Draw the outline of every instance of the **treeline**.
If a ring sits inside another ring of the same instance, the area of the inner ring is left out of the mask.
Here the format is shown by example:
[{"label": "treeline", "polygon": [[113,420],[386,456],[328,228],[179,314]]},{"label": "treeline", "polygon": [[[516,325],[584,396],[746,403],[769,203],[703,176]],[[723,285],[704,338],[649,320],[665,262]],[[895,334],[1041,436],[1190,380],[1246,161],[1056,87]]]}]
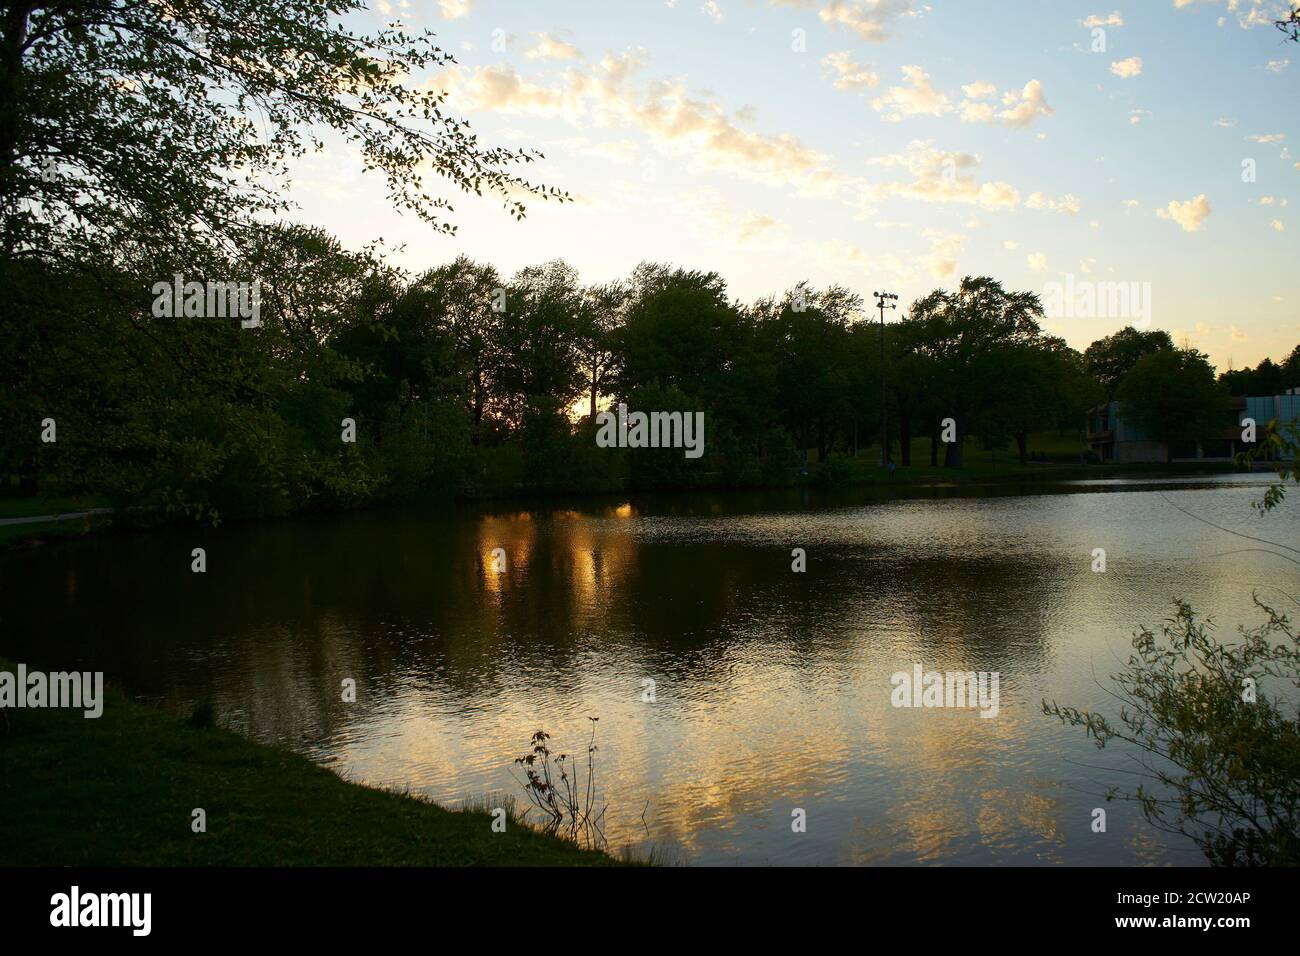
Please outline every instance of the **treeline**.
[{"label": "treeline", "polygon": [[[404,82],[453,63],[431,31],[389,27],[363,34],[337,30],[334,18],[357,5],[295,0],[271,5],[187,0],[167,5],[125,5],[109,24],[92,21],[77,4],[18,5],[4,35],[28,39],[8,52],[0,85],[0,284],[9,294],[0,320],[0,474],[7,490],[32,495],[97,494],[150,513],[206,519],[431,496],[789,483],[808,465],[811,480],[843,480],[854,452],[882,440],[880,421],[887,414],[891,457],[908,466],[914,438],[928,438],[931,463],[961,468],[966,439],[1027,456],[1030,433],[1046,429],[1081,434],[1085,409],[1125,386],[1141,402],[1179,382],[1201,408],[1223,392],[1202,356],[1120,336],[1083,356],[1043,330],[1039,299],[980,277],[922,298],[881,333],[870,306],[846,289],[802,286],[752,304],[737,303],[718,274],[645,263],[624,281],[589,287],[560,260],[501,277],[491,266],[462,259],[413,278],[389,267],[377,251],[351,252],[320,230],[266,224],[289,214],[288,161],[319,149],[326,129],[343,138],[386,184],[390,203],[441,233],[452,233],[450,195],[492,195],[516,218],[530,201],[568,201],[564,191],[522,177],[540,153],[489,147],[447,109],[436,84]],[[705,413],[705,455],[690,460],[670,449],[598,449],[591,409],[614,400],[643,411]],[[157,294],[180,283],[257,289],[255,318],[212,315],[211,302],[158,309]],[[1158,422],[1194,423],[1182,400],[1162,403]]]},{"label": "treeline", "polygon": [[[956,291],[934,291],[882,328],[868,305],[845,288],[804,285],[748,305],[734,300],[718,274],[643,263],[626,280],[591,287],[561,260],[530,267],[509,278],[465,257],[413,278],[387,266],[375,252],[350,252],[322,231],[290,226],[261,230],[237,259],[118,261],[110,267],[10,260],[4,267],[12,304],[0,320],[6,348],[0,361],[0,470],[28,494],[95,494],[174,515],[203,519],[436,496],[787,484],[809,466],[811,480],[843,480],[857,451],[880,442],[882,369],[892,459],[909,466],[914,438],[929,438],[930,463],[961,468],[963,439],[1027,456],[1029,434],[1048,429],[1080,436],[1086,414],[1143,356],[1172,348],[1165,333],[1122,332],[1081,354],[1042,330],[1039,298],[984,278],[967,278]],[[592,412],[617,402],[636,410],[705,413],[705,455],[693,461],[677,450],[597,448]],[[178,273],[184,282],[260,283],[259,325],[234,317],[158,316],[154,286],[172,286]]]},{"label": "treeline", "polygon": [[1254,369],[1230,370],[1217,376],[1207,356],[1191,347],[1176,347],[1169,333],[1162,330],[1140,331],[1129,326],[1112,335],[1092,343],[1084,353],[1085,363],[1108,396],[1121,404],[1123,418],[1153,440],[1167,443],[1171,457],[1174,443],[1220,439],[1225,430],[1235,426],[1237,418],[1230,405],[1230,398],[1247,395],[1272,396],[1300,385],[1300,345],[1279,363],[1266,358]]}]

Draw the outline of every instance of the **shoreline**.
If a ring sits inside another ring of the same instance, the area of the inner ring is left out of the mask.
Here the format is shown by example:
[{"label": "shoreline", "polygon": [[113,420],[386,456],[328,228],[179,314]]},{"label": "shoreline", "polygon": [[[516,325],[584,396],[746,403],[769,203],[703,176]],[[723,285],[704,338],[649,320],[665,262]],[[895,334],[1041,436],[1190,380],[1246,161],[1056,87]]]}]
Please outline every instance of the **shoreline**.
[{"label": "shoreline", "polygon": [[[107,688],[101,717],[87,720],[79,709],[3,709],[0,721],[0,866],[607,866],[626,862],[529,827],[510,812],[513,802],[502,796],[508,814],[505,832],[493,832],[493,815],[485,809],[450,810],[423,798],[351,782],[297,754],[248,739],[233,731],[177,716],[133,700],[118,687]],[[202,808],[207,831],[194,833],[193,812]],[[0,671],[15,672],[16,664],[0,658]]]},{"label": "shoreline", "polygon": [[[892,478],[881,474],[879,465],[866,465],[864,457],[848,460],[856,473],[845,481],[826,483],[813,474],[801,476],[792,484],[757,486],[708,485],[692,487],[671,486],[583,491],[520,488],[512,493],[468,495],[451,500],[433,499],[370,501],[355,508],[303,509],[277,516],[237,517],[225,522],[234,525],[289,520],[333,514],[358,514],[416,510],[506,507],[523,503],[538,509],[581,502],[644,500],[680,500],[693,495],[728,495],[818,494],[830,497],[850,495],[856,491],[917,491],[922,493],[950,489],[1007,488],[1017,485],[1051,485],[1084,479],[1212,477],[1227,474],[1275,474],[1271,465],[1244,472],[1229,462],[1154,464],[1147,463],[1088,465],[1062,463],[973,463],[961,470],[924,466],[900,466]],[[122,522],[121,517],[128,509],[101,507],[79,507],[74,511],[9,516],[3,509],[7,501],[30,510],[39,509],[41,498],[0,500],[0,554],[98,533],[128,533],[185,523],[180,521]]]}]

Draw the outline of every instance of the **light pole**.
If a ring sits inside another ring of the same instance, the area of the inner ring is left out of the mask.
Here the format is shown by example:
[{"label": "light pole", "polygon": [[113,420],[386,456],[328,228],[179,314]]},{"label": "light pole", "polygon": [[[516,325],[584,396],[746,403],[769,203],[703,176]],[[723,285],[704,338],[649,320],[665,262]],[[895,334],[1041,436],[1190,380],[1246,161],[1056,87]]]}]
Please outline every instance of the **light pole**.
[{"label": "light pole", "polygon": [[876,292],[872,294],[877,301],[881,316],[880,335],[881,410],[882,428],[881,468],[887,467],[889,462],[889,449],[885,373],[885,309],[897,309],[897,295],[886,292]]}]

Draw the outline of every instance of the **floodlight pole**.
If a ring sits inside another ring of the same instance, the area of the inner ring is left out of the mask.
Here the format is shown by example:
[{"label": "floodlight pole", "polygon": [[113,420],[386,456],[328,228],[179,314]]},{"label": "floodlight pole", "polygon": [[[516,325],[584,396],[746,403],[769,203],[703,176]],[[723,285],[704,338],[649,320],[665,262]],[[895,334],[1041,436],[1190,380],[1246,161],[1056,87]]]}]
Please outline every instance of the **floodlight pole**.
[{"label": "floodlight pole", "polygon": [[892,303],[897,301],[898,296],[887,292],[876,292],[872,294],[877,301],[881,319],[880,332],[881,413],[882,435],[881,467],[886,468],[889,463],[889,447],[886,392],[885,367],[885,309],[897,309],[897,305]]}]

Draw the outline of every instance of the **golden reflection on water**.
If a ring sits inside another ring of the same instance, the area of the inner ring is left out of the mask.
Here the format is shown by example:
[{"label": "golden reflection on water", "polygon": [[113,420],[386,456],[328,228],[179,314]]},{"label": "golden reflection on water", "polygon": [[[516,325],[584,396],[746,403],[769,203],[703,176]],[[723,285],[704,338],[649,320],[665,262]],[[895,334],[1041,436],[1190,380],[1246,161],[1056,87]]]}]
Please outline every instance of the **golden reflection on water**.
[{"label": "golden reflection on water", "polygon": [[[1042,697],[1086,707],[1106,703],[1095,679],[1117,668],[1133,629],[1165,618],[1172,596],[1191,596],[1228,626],[1249,619],[1251,584],[1277,578],[1268,557],[1229,556],[1211,528],[1172,520],[1158,496],[1126,493],[885,502],[832,510],[797,506],[733,513],[724,500],[652,510],[631,504],[420,517],[380,515],[222,531],[215,574],[179,576],[168,589],[142,589],[139,570],[163,566],[183,543],[166,535],[101,541],[5,566],[9,594],[39,595],[45,581],[62,582],[60,626],[70,657],[92,653],[117,680],[178,704],[211,699],[222,718],[257,736],[302,750],[353,779],[422,792],[447,803],[503,790],[523,797],[509,771],[537,727],[552,732],[554,749],[582,754],[597,715],[597,783],[613,844],[666,844],[703,863],[1195,863],[1123,806],[1108,804],[1109,834],[1091,833],[1091,810],[1124,764],[1040,714]],[[998,671],[1001,713],[893,708],[889,676],[916,663],[928,670]],[[1214,521],[1240,524],[1253,492],[1230,488],[1183,495]],[[21,635],[49,628],[20,602],[2,607]],[[1091,572],[1091,548],[1108,548],[1108,573]],[[790,549],[808,550],[808,573],[791,572]],[[344,703],[339,688],[346,677],[357,682],[357,703]],[[807,811],[807,833],[790,831],[795,807]],[[104,617],[104,607],[130,608],[130,615]],[[655,702],[641,700],[648,680],[654,681]]]}]

